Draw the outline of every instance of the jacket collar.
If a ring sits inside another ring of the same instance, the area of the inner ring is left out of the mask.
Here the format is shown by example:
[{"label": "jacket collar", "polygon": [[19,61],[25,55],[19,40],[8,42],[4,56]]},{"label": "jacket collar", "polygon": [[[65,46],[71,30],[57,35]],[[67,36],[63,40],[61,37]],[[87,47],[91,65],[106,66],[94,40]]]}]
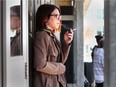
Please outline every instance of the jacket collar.
[{"label": "jacket collar", "polygon": [[44,31],[48,33],[51,37],[55,37],[54,33],[55,32],[49,29],[43,29]]}]

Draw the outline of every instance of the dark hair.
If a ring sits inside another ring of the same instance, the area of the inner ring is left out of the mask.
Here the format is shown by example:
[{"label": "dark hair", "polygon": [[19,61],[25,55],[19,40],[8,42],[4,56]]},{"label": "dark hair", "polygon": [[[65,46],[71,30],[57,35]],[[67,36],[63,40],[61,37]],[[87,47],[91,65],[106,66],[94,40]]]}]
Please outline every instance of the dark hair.
[{"label": "dark hair", "polygon": [[95,37],[96,39],[97,44],[98,42],[104,37],[100,35],[96,35]]},{"label": "dark hair", "polygon": [[99,42],[98,40],[98,46],[101,48],[103,48],[104,44],[104,40],[102,38]]},{"label": "dark hair", "polygon": [[46,28],[45,21],[46,18],[49,19],[52,12],[56,9],[58,9],[60,13],[60,10],[57,6],[49,4],[44,4],[40,6],[37,11],[36,16],[36,28],[35,32],[39,31],[37,30],[45,29]]},{"label": "dark hair", "polygon": [[15,5],[17,6],[13,6],[9,9],[12,11],[16,13],[19,18],[20,18],[20,5]]}]

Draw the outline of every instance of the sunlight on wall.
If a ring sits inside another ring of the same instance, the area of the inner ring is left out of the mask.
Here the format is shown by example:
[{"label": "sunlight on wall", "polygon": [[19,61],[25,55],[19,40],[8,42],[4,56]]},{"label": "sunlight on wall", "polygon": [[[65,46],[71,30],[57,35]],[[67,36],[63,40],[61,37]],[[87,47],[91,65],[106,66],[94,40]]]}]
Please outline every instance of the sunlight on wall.
[{"label": "sunlight on wall", "polygon": [[91,55],[91,50],[94,46],[95,45],[96,45],[95,35],[103,35],[104,29],[104,15],[103,17],[104,13],[104,0],[91,0],[90,4],[87,10],[85,15],[84,16],[84,62],[92,62]]}]

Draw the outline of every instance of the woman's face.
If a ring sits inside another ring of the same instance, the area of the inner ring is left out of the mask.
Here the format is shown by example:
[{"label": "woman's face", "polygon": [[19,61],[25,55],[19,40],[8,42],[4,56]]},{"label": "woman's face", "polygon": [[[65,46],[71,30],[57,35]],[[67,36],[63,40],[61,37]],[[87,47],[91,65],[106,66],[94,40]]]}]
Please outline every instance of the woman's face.
[{"label": "woman's face", "polygon": [[61,16],[58,9],[55,9],[51,14],[49,19],[46,21],[46,25],[48,29],[55,30],[59,28],[60,24]]},{"label": "woman's face", "polygon": [[18,30],[20,27],[20,19],[15,12],[11,11],[10,17],[11,29],[14,30]]}]

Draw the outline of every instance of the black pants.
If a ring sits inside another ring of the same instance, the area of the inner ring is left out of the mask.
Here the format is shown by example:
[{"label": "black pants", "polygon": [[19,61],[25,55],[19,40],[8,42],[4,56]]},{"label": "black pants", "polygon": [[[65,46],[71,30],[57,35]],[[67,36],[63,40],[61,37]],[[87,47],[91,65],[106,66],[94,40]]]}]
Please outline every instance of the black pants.
[{"label": "black pants", "polygon": [[96,83],[96,87],[103,87],[103,83]]}]

